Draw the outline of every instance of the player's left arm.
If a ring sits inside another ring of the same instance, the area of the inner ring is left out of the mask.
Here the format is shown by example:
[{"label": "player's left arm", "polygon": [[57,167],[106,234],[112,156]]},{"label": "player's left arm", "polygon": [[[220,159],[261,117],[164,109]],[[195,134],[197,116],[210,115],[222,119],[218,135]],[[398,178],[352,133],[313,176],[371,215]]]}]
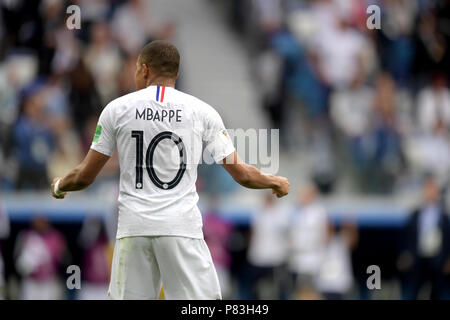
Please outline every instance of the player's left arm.
[{"label": "player's left arm", "polygon": [[51,192],[53,197],[62,200],[69,191],[76,191],[84,189],[93,183],[98,174],[110,157],[94,150],[90,149],[84,160],[63,178],[54,178],[51,187]]}]

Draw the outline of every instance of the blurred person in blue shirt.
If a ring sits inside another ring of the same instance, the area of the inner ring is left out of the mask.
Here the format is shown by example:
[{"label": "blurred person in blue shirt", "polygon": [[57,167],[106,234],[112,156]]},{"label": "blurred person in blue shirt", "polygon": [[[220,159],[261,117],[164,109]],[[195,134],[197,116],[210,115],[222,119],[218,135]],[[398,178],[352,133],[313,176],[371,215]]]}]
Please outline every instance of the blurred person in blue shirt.
[{"label": "blurred person in blue shirt", "polygon": [[38,83],[25,90],[22,109],[17,121],[12,130],[14,143],[14,154],[17,160],[18,168],[18,172],[16,182],[16,189],[39,189],[48,186],[47,171],[47,163],[54,147],[54,142],[55,138],[51,128],[51,118],[46,112],[46,107],[43,86]]}]

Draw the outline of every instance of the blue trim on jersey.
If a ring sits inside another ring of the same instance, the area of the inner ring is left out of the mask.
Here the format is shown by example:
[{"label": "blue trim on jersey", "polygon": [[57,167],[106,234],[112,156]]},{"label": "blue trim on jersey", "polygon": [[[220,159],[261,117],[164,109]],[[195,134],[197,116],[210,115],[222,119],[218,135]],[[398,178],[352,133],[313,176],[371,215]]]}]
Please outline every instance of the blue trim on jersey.
[{"label": "blue trim on jersey", "polygon": [[157,86],[156,102],[157,101],[159,101],[160,87],[161,86]]}]

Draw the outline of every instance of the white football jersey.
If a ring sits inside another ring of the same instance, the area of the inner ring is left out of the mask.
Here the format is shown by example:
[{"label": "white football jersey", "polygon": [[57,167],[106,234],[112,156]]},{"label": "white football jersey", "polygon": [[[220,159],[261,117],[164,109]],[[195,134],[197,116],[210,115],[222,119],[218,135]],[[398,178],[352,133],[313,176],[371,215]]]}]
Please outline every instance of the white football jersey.
[{"label": "white football jersey", "polygon": [[232,153],[235,149],[219,114],[211,106],[192,96],[170,87],[151,86],[118,98],[109,103],[103,110],[98,123],[91,148],[108,156],[112,155],[117,144],[120,166],[120,181],[119,212],[117,238],[136,236],[160,236],[165,235],[203,238],[201,214],[197,206],[198,196],[196,191],[197,167],[200,161],[208,162],[203,155],[203,143],[208,151],[209,159],[219,162]]}]

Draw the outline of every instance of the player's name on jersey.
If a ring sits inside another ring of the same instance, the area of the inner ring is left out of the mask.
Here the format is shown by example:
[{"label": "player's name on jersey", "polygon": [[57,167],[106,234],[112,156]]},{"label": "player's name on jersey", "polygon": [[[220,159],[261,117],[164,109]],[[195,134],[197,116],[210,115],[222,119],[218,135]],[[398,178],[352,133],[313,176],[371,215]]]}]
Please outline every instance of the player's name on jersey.
[{"label": "player's name on jersey", "polygon": [[139,119],[153,121],[159,121],[161,122],[166,121],[170,122],[174,121],[177,122],[181,122],[181,111],[183,111],[178,109],[176,110],[154,110],[151,108],[145,108],[141,110],[140,110],[136,108],[136,119]]}]

